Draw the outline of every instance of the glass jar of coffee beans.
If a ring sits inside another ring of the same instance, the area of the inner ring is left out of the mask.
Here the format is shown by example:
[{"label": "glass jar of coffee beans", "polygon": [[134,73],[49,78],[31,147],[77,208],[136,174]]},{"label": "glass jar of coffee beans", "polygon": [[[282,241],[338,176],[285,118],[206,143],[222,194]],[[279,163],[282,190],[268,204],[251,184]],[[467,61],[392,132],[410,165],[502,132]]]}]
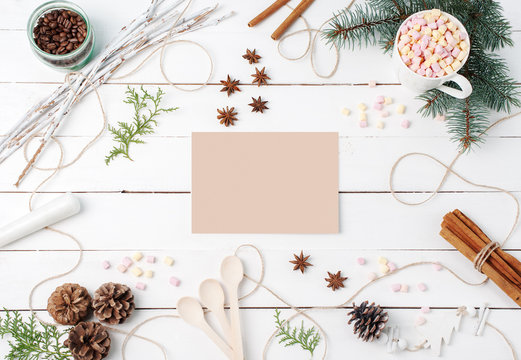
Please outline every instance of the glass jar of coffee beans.
[{"label": "glass jar of coffee beans", "polygon": [[78,70],[86,65],[92,55],[94,47],[94,33],[88,18],[83,10],[79,6],[67,1],[51,1],[43,4],[34,10],[29,19],[27,27],[27,34],[33,51],[40,60],[46,64],[54,68],[64,70]]}]

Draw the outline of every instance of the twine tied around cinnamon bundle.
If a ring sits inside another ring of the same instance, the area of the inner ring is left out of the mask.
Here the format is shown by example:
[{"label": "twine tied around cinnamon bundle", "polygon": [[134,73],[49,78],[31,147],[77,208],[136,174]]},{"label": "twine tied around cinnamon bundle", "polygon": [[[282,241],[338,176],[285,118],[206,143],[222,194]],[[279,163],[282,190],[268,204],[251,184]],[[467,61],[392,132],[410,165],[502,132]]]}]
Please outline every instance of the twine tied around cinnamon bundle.
[{"label": "twine tied around cinnamon bundle", "polygon": [[495,250],[500,248],[501,247],[499,243],[494,241],[489,243],[482,248],[478,253],[475,258],[473,262],[474,268],[481,273],[483,273],[482,268],[492,254]]}]

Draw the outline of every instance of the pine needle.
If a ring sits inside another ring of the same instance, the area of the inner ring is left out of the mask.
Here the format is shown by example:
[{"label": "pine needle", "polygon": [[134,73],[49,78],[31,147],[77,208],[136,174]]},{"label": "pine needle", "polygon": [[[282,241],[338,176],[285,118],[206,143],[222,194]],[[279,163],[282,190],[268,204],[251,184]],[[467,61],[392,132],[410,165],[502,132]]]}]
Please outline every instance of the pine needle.
[{"label": "pine needle", "polygon": [[6,355],[5,359],[10,360],[36,360],[40,359],[53,360],[70,360],[72,356],[68,348],[63,345],[62,338],[66,337],[69,333],[68,329],[60,331],[54,326],[39,323],[33,315],[25,322],[21,315],[18,311],[11,311],[4,309],[6,314],[4,318],[0,318],[0,338],[9,337],[8,341],[10,348],[10,352]]},{"label": "pine needle", "polygon": [[[127,96],[124,102],[133,105],[134,109],[133,123],[129,123],[120,121],[117,127],[109,125],[108,129],[112,134],[114,141],[118,142],[120,146],[114,146],[110,153],[106,156],[105,161],[106,165],[119,156],[122,156],[132,161],[129,152],[131,143],[142,144],[146,143],[139,137],[155,133],[153,128],[159,126],[155,118],[162,113],[171,112],[179,108],[161,108],[160,103],[164,94],[160,87],[154,97],[150,94],[141,86],[141,94],[134,89],[128,86],[126,92]],[[151,102],[152,109],[148,108]]]}]

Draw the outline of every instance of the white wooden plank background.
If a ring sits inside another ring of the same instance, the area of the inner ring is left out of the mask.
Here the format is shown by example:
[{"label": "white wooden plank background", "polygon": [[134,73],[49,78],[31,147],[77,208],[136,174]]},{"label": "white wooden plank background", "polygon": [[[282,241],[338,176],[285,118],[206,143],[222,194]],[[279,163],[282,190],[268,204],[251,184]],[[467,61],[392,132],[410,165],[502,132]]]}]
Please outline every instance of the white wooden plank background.
[{"label": "white wooden plank background", "polygon": [[[215,71],[209,86],[192,94],[169,88],[160,74],[157,57],[135,75],[103,85],[101,92],[110,123],[130,117],[130,108],[121,102],[127,85],[144,85],[153,90],[160,84],[167,93],[165,102],[181,109],[161,117],[157,133],[146,138],[147,144],[132,148],[136,162],[118,160],[108,167],[102,161],[113,143],[107,133],[73,168],[62,171],[38,196],[35,205],[66,191],[78,193],[83,205],[82,214],[61,223],[58,227],[77,236],[87,249],[81,267],[62,281],[80,282],[92,292],[104,281],[119,281],[134,285],[136,280],[113,269],[104,272],[99,264],[106,258],[116,265],[121,258],[138,250],[158,256],[171,255],[177,260],[174,268],[152,265],[157,275],[143,292],[136,291],[138,310],[125,329],[150,316],[175,313],[175,303],[181,295],[196,295],[199,282],[208,277],[217,277],[220,260],[242,243],[253,243],[263,250],[266,262],[266,283],[296,306],[334,305],[342,302],[367,280],[367,273],[378,270],[376,258],[383,255],[399,265],[422,260],[441,261],[471,281],[480,279],[466,260],[437,235],[443,213],[458,207],[475,219],[493,239],[502,240],[511,224],[513,205],[503,194],[475,189],[451,177],[436,200],[418,208],[405,207],[392,199],[388,187],[388,173],[397,156],[410,151],[426,151],[449,163],[455,153],[455,145],[449,141],[442,123],[420,117],[415,113],[420,104],[411,92],[398,85],[389,65],[389,58],[375,48],[341,52],[339,72],[329,80],[313,76],[308,59],[290,63],[279,56],[269,34],[290,12],[286,8],[252,30],[245,24],[271,1],[225,0],[221,12],[236,11],[236,15],[218,26],[187,35],[206,46],[214,59]],[[340,135],[340,200],[341,232],[336,235],[192,235],[190,231],[190,136],[192,131],[338,131]],[[513,302],[492,284],[481,287],[468,287],[456,281],[447,271],[435,272],[430,265],[405,272],[367,289],[358,300],[371,299],[389,308],[393,323],[401,325],[413,343],[417,338],[412,326],[421,306],[431,306],[434,310],[428,317],[437,317],[463,304],[479,305],[486,300],[494,309],[490,320],[504,330],[519,351],[521,347],[518,329],[521,313]],[[0,3],[0,42],[4,48],[0,62],[1,137],[28,108],[62,81],[63,75],[40,64],[31,53],[24,33],[28,14],[42,1],[34,0],[5,0]],[[72,244],[55,234],[43,231],[0,250],[0,307],[27,312],[27,296],[32,286],[45,276],[67,269],[78,257]],[[516,119],[492,130],[485,145],[461,159],[455,168],[477,182],[502,186],[520,195],[521,173],[517,165],[521,144],[521,127]],[[223,358],[199,332],[178,321],[162,319],[143,328],[142,333],[166,343],[170,357],[176,359]],[[316,317],[329,335],[329,358],[392,358],[382,348],[357,341],[346,324],[345,309],[317,312]],[[30,192],[47,174],[34,171],[19,189],[12,185],[25,163],[20,152],[0,166],[0,225],[25,214]],[[260,359],[264,343],[273,329],[273,309],[282,305],[263,291],[241,303],[247,359]],[[90,16],[97,35],[97,49],[102,48],[121,26],[147,6],[148,1],[126,1],[76,0]],[[444,359],[459,359],[467,357],[509,359],[509,352],[498,335],[488,329],[482,339],[471,336],[473,324],[468,320],[443,353]],[[97,132],[101,121],[95,98],[91,95],[75,108],[59,135],[70,159]],[[423,160],[410,160],[401,167],[396,181],[402,197],[418,200],[426,196],[441,176],[442,168]],[[182,44],[166,52],[167,72],[176,83],[196,84],[204,81],[208,63],[198,50]],[[253,68],[240,57],[246,48],[257,48],[271,78],[270,86],[258,88],[244,83],[241,92],[229,98],[219,92],[218,81],[229,73],[248,84]],[[376,113],[369,110],[369,129],[357,127],[356,103],[363,102],[371,105],[376,95],[389,95],[408,109],[405,115],[397,115],[392,108],[384,130],[375,129]],[[515,79],[520,79],[521,8],[516,0],[501,0],[514,29],[515,47],[503,51]],[[331,0],[326,3],[317,2],[305,13],[312,26],[317,26],[347,2]],[[223,128],[215,119],[215,108],[229,105],[238,107],[240,119],[235,127]],[[301,248],[311,254],[314,265],[304,276],[292,270],[287,261]],[[323,285],[325,272],[341,270],[349,276],[345,289],[333,293]],[[129,359],[160,358],[158,351],[135,340],[129,347]],[[304,359],[306,353],[273,345],[268,355],[270,359]],[[260,95],[267,98],[271,109],[263,115],[249,113],[249,98]],[[35,306],[43,311],[48,295],[61,281],[42,286],[36,293]],[[327,46],[318,47],[318,64],[325,72],[333,62]],[[250,252],[244,252],[247,272],[257,275],[260,267]],[[515,256],[521,256],[521,240],[517,232],[506,248]],[[410,284],[410,294],[392,293],[389,285],[396,282]],[[295,55],[305,44],[305,36],[283,48]],[[431,358],[429,351],[396,355],[405,359]],[[164,284],[171,273],[183,280],[179,289]],[[56,163],[55,147],[42,158],[42,166]],[[208,0],[194,0],[194,9],[213,4]],[[347,118],[340,113],[341,107],[349,107],[354,113]],[[423,293],[416,289],[417,282],[425,282],[429,289]],[[399,127],[403,118],[412,121],[410,130]],[[369,261],[364,267],[355,263],[360,255]],[[366,86],[371,79],[383,84],[373,89]],[[0,354],[7,354],[7,344],[0,341]],[[119,348],[121,337],[114,335],[114,350]],[[109,359],[120,359],[117,349]],[[491,120],[498,119],[502,114],[493,114]]]}]

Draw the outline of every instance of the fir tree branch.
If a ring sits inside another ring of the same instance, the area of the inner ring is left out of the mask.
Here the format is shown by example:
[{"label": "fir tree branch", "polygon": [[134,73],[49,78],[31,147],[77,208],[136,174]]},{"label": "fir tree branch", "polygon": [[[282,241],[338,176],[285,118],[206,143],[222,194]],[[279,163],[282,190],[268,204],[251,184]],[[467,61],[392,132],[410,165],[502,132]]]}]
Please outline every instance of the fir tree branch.
[{"label": "fir tree branch", "polygon": [[279,344],[284,343],[285,347],[291,346],[299,344],[303,350],[309,351],[312,357],[314,351],[320,340],[320,335],[313,326],[306,331],[303,320],[299,329],[295,328],[291,328],[288,321],[280,319],[280,311],[275,308],[275,315],[274,315],[276,324],[279,331],[275,337],[280,337]]},{"label": "fir tree branch", "polygon": [[[62,339],[68,335],[69,330],[60,331],[54,326],[39,323],[33,315],[25,322],[20,313],[16,311],[11,312],[4,308],[6,313],[4,318],[0,318],[0,337],[3,338],[7,336],[12,339],[8,341],[10,348],[10,352],[6,355],[5,359],[10,360],[36,360],[40,359],[55,360],[70,360],[72,356],[68,348],[62,344]],[[43,331],[38,328],[43,327]]]},{"label": "fir tree branch", "polygon": [[471,149],[473,145],[483,142],[483,137],[481,136],[487,128],[489,124],[487,107],[472,95],[467,98],[460,100],[461,99],[456,100],[459,104],[448,112],[448,120],[447,125],[449,134],[452,134],[452,140],[459,143],[459,148],[464,151],[467,151]]}]

